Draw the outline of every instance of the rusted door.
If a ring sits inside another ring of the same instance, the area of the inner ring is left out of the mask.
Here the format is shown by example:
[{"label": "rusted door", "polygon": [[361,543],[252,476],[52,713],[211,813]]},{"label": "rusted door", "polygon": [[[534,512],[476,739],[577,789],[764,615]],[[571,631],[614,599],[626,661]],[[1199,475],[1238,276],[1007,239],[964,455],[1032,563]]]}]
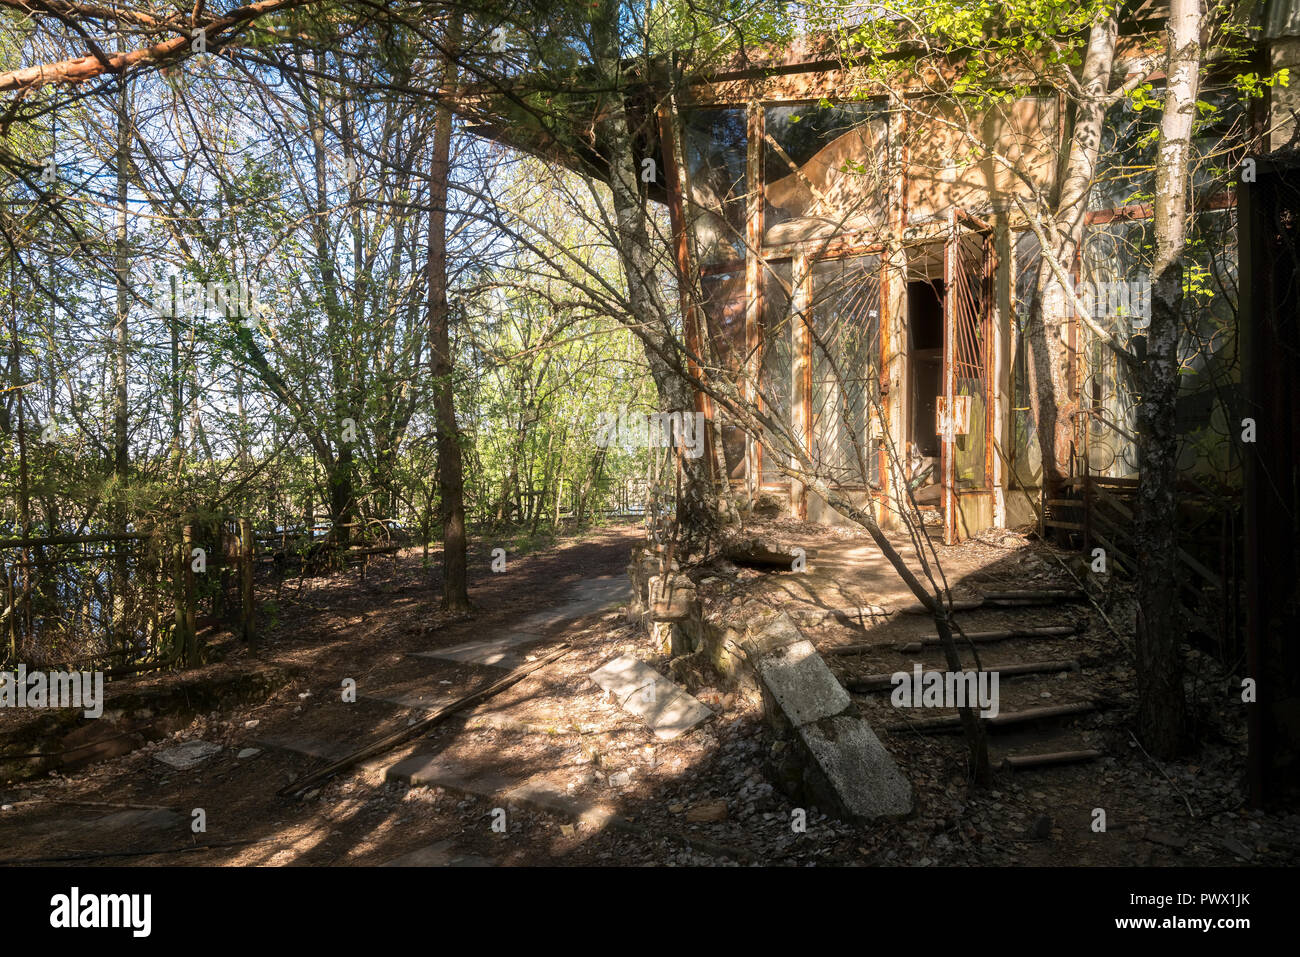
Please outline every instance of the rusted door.
[{"label": "rusted door", "polygon": [[991,494],[990,435],[988,425],[991,415],[992,398],[988,372],[989,364],[992,258],[992,232],[968,224],[956,209],[950,215],[950,231],[944,254],[944,281],[943,391],[937,412],[941,451],[942,500],[945,544],[955,544],[960,537],[961,497]]}]

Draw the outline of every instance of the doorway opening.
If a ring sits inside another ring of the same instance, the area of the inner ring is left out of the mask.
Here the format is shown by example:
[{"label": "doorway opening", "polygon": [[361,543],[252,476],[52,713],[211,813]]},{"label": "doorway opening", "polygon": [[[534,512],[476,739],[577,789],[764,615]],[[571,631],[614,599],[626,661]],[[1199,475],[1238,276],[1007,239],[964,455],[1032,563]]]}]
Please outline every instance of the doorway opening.
[{"label": "doorway opening", "polygon": [[909,378],[911,383],[909,437],[918,454],[924,457],[937,457],[940,453],[940,443],[936,425],[937,398],[942,394],[943,330],[943,306],[944,284],[942,279],[909,280],[907,287],[907,308],[909,343]]}]

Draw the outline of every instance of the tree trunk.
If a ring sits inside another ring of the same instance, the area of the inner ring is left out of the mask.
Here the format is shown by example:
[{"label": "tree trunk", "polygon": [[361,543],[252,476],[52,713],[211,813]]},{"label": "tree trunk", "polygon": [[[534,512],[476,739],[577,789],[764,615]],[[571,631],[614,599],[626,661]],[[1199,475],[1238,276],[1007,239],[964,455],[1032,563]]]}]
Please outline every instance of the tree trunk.
[{"label": "tree trunk", "polygon": [[330,502],[330,540],[341,548],[350,544],[354,509],[353,468],[353,457],[352,444],[340,441],[338,454],[332,463],[326,463]]},{"label": "tree trunk", "polygon": [[1165,105],[1160,132],[1155,199],[1156,258],[1152,280],[1152,311],[1145,358],[1140,373],[1142,400],[1137,410],[1140,473],[1135,531],[1138,605],[1136,643],[1139,729],[1146,746],[1154,756],[1168,758],[1178,753],[1185,743],[1186,729],[1183,671],[1179,642],[1176,481],[1178,448],[1175,411],[1179,380],[1178,344],[1183,303],[1183,257],[1186,241],[1191,137],[1196,114],[1200,61],[1199,0],[1171,0],[1168,24],[1169,56]]},{"label": "tree trunk", "polygon": [[[113,373],[113,453],[112,472],[115,479],[113,521],[115,532],[126,533],[128,522],[125,494],[129,468],[128,380],[129,331],[128,327],[130,254],[128,231],[128,176],[130,133],[130,115],[127,82],[120,76],[117,107],[116,196],[118,208],[115,253],[116,318],[114,332]],[[117,646],[124,651],[131,646],[129,566],[124,548],[119,548],[114,570],[114,628]]]},{"label": "tree trunk", "polygon": [[[440,102],[436,112],[430,180],[428,249],[429,329],[437,439],[439,493],[443,535],[443,586],[442,609],[464,614],[471,610],[467,587],[467,548],[463,493],[463,465],[459,431],[455,416],[449,309],[447,295],[446,211],[452,126],[452,113],[448,106]],[[463,15],[458,8],[450,16],[447,26],[447,49],[453,49],[458,45]],[[456,67],[449,56],[444,61],[444,89],[452,89],[456,82]]]},{"label": "tree trunk", "polygon": [[[671,340],[670,315],[657,281],[645,205],[647,199],[641,192],[637,172],[639,167],[622,92],[625,87],[618,44],[619,0],[605,0],[593,26],[597,71],[607,92],[600,110],[601,141],[608,144],[610,155],[610,186],[616,222],[615,243],[626,278],[631,315],[627,318],[642,343],[663,412],[695,413],[694,391],[686,378],[663,357],[671,355],[676,362],[685,361]],[[695,550],[718,524],[716,503],[707,470],[707,457],[676,456],[676,463],[683,479],[676,506],[678,534],[686,554]]]},{"label": "tree trunk", "polygon": [[1026,324],[1026,345],[1029,351],[1029,388],[1042,458],[1042,481],[1047,498],[1059,498],[1061,485],[1069,473],[1074,433],[1074,415],[1078,407],[1070,392],[1068,346],[1063,334],[1067,332],[1072,298],[1048,293],[1059,285],[1047,252],[1068,271],[1073,266],[1083,233],[1089,191],[1093,183],[1107,105],[1117,31],[1115,18],[1107,16],[1092,27],[1080,80],[1084,93],[1079,103],[1070,140],[1066,172],[1056,204],[1052,244],[1040,260],[1036,282],[1037,320]]}]

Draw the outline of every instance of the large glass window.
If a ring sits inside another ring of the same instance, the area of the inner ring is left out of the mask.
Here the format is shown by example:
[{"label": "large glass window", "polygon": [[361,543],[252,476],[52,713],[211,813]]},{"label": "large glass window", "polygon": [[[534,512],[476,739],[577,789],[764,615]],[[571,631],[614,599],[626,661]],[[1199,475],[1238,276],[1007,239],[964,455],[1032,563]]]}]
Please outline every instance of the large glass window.
[{"label": "large glass window", "polygon": [[[1154,201],[1158,141],[1164,91],[1163,85],[1155,85],[1136,100],[1125,98],[1108,110],[1103,129],[1097,175],[1090,199],[1090,208],[1096,210],[1113,209],[1131,205],[1150,204]],[[1231,151],[1240,144],[1244,135],[1244,113],[1240,99],[1230,90],[1204,89],[1198,98],[1199,114],[1193,134],[1191,171],[1195,196],[1202,199],[1220,190],[1230,182]]]},{"label": "large glass window", "polygon": [[[700,278],[704,300],[703,307],[707,322],[709,341],[716,364],[726,371],[725,376],[732,381],[737,381],[737,374],[745,362],[746,344],[746,327],[745,274],[743,268],[729,271],[708,273]],[[742,428],[723,421],[721,428],[725,464],[730,478],[739,480],[745,477],[746,436]]]},{"label": "large glass window", "polygon": [[746,110],[739,108],[709,108],[690,111],[684,119],[684,144],[688,183],[687,217],[689,234],[694,242],[698,261],[705,265],[745,259],[746,181],[748,139]]},{"label": "large glass window", "polygon": [[[794,435],[791,399],[793,366],[792,270],[790,260],[770,262],[764,270],[762,329],[762,351],[759,384],[762,399],[772,418],[786,426]],[[786,458],[771,441],[764,444],[762,463],[762,480],[765,484],[782,482],[788,479],[779,470],[779,464]]]},{"label": "large glass window", "polygon": [[879,482],[878,451],[873,437],[874,401],[879,399],[880,267],[878,256],[816,262],[812,269],[811,331],[812,335],[812,427],[814,463],[826,469],[835,481],[849,485]]},{"label": "large glass window", "polygon": [[1038,441],[1037,426],[1031,402],[1029,348],[1026,333],[1029,323],[1034,321],[1037,308],[1037,280],[1042,259],[1040,246],[1035,233],[1026,229],[1015,238],[1015,301],[1013,311],[1015,351],[1012,373],[1013,401],[1011,411],[1011,459],[1015,482],[1022,487],[1036,487],[1041,480],[1041,452]]},{"label": "large glass window", "polygon": [[886,118],[877,108],[866,102],[770,106],[766,108],[763,153],[765,243],[784,244],[874,228],[884,223],[888,192],[886,180]]}]

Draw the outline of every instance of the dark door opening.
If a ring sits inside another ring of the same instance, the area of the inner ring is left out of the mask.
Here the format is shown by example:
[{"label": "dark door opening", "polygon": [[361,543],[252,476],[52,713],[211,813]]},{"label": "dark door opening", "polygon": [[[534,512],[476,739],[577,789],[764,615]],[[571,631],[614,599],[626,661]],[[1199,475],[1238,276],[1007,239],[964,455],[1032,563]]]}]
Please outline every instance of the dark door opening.
[{"label": "dark door opening", "polygon": [[940,442],[936,426],[937,401],[943,390],[942,373],[943,351],[943,306],[944,284],[942,279],[908,281],[907,288],[907,309],[909,337],[909,377],[911,384],[909,434],[915,450],[923,457],[939,457]]}]

